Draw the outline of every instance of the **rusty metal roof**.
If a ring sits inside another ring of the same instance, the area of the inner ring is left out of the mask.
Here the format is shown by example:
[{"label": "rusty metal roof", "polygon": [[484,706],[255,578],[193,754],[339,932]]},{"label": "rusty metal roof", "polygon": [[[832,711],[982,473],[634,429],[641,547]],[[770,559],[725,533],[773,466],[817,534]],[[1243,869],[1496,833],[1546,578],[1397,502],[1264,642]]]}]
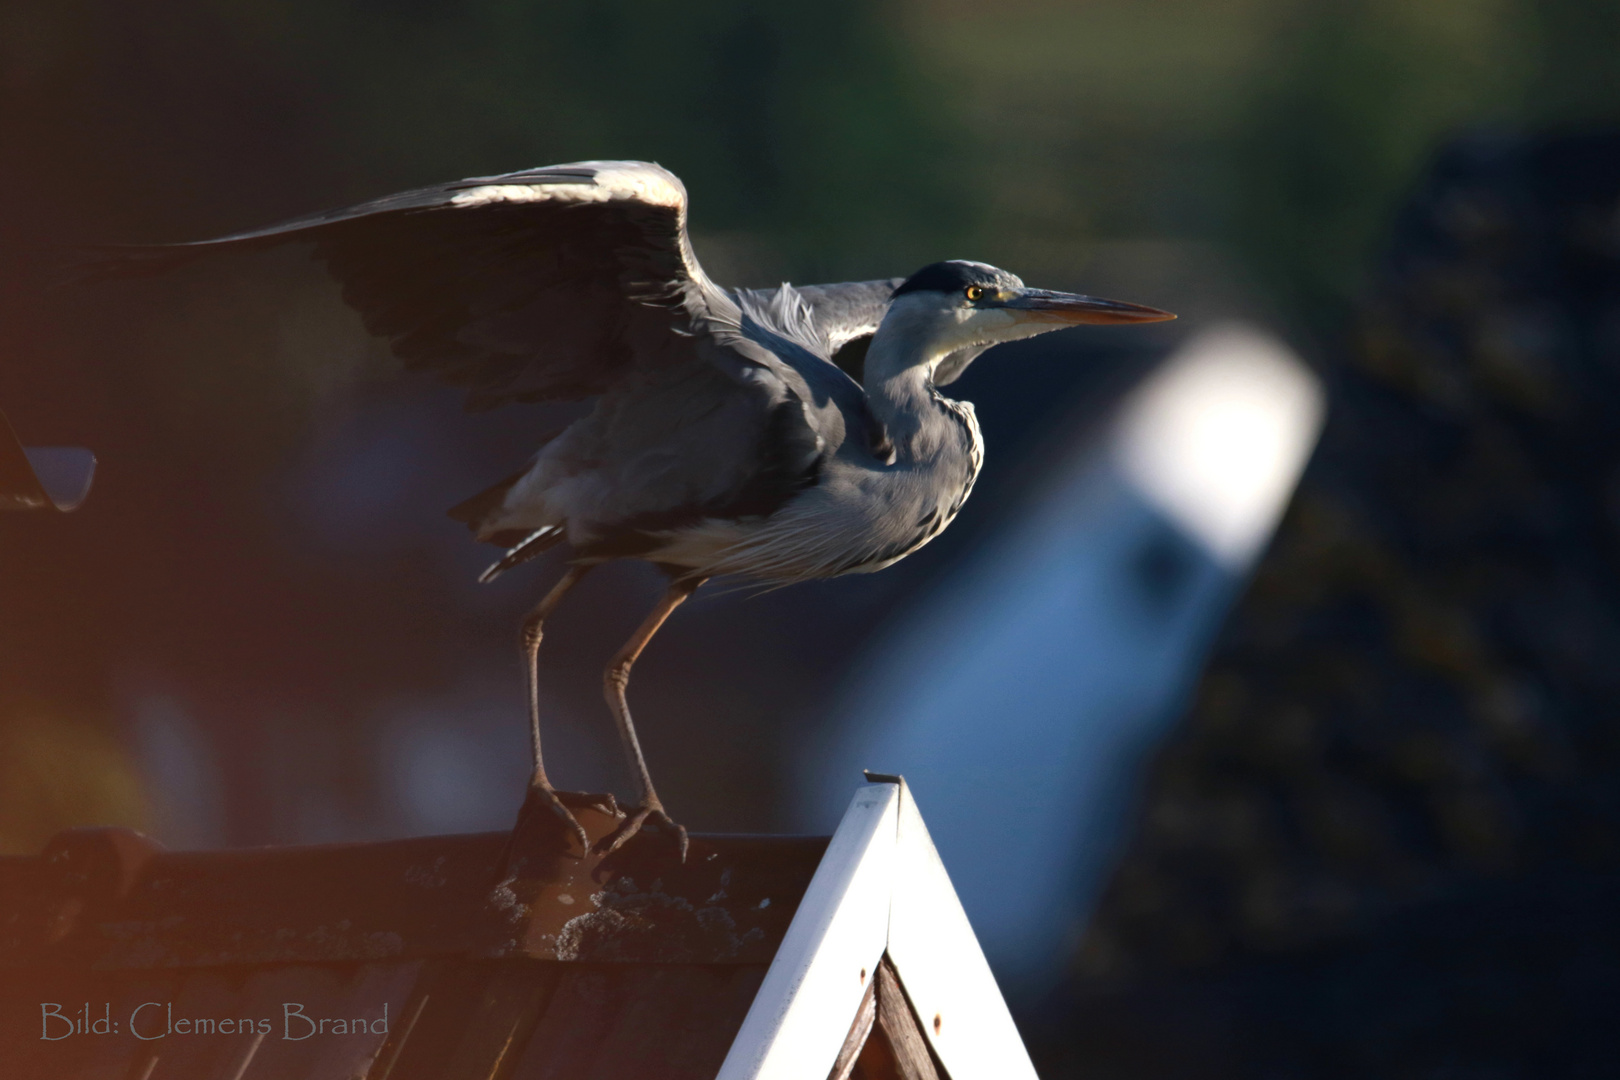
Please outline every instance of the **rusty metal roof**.
[{"label": "rusty metal roof", "polygon": [[[139,1080],[250,1080],[575,1077],[710,1078],[717,1072],[827,844],[826,838],[694,836],[686,863],[653,836],[606,857],[567,851],[568,838],[547,820],[520,833],[433,837],[380,843],[210,852],[169,852],[127,829],[76,830],[58,836],[41,856],[0,859],[0,1055],[6,1078],[133,1077]],[[577,812],[593,841],[613,830],[619,819],[583,806]]]},{"label": "rusty metal roof", "polygon": [[[555,816],[528,815],[513,833],[434,837],[378,843],[210,852],[169,852],[128,829],[74,830],[56,837],[40,856],[0,858],[0,1076],[7,1080],[874,1080],[1034,1080],[1033,1068],[907,788],[898,778],[871,776],[832,838],[696,835],[684,863],[668,838],[644,834],[613,855],[583,854]],[[623,821],[616,809],[574,803],[593,845]]]}]

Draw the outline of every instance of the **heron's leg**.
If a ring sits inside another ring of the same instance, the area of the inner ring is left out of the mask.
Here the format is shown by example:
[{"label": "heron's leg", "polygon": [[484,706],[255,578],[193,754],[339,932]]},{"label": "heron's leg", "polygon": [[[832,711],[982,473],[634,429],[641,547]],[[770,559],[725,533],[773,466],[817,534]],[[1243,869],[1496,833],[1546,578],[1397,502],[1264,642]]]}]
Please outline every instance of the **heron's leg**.
[{"label": "heron's leg", "polygon": [[545,772],[541,747],[538,653],[543,634],[543,625],[567,592],[583,578],[591,567],[573,565],[525,618],[521,627],[520,641],[526,674],[533,768],[530,784],[530,798],[537,798],[544,803],[566,823],[580,840],[582,851],[588,851],[590,846],[586,833],[573,814],[561,801]]},{"label": "heron's leg", "polygon": [[674,610],[702,585],[706,578],[684,578],[675,580],[632,637],[609,664],[604,673],[604,693],[614,718],[638,791],[638,807],[616,833],[606,851],[615,851],[635,834],[650,816],[659,819],[678,835],[682,861],[686,856],[688,842],[686,830],[669,817],[656,793],[636,735],[626,699],[626,694],[631,668],[648,643]]}]

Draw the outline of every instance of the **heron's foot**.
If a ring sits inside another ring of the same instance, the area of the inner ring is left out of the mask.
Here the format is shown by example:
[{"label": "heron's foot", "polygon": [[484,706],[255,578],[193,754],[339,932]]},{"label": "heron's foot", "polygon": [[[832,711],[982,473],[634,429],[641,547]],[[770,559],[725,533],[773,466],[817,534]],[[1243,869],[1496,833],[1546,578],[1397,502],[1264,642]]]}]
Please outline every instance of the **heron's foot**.
[{"label": "heron's foot", "polygon": [[566,802],[596,806],[613,816],[619,816],[620,812],[611,794],[603,796],[572,792],[559,792],[547,782],[542,781],[531,781],[520,817],[526,817],[529,813],[543,808],[557,816],[579,841],[581,853],[589,853],[591,845],[585,830]]},{"label": "heron's foot", "polygon": [[686,828],[678,824],[668,814],[655,796],[644,805],[632,811],[629,818],[609,837],[605,838],[604,856],[615,852],[639,832],[650,821],[654,822],[661,832],[666,831],[677,838],[681,861],[686,862],[689,840]]}]

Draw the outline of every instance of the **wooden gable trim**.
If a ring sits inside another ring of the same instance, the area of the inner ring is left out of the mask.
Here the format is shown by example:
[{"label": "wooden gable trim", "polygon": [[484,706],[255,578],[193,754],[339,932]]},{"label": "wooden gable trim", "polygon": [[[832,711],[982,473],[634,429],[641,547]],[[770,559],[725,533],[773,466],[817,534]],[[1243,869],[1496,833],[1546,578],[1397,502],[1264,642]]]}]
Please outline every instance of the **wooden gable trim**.
[{"label": "wooden gable trim", "polygon": [[925,1039],[921,1022],[901,987],[891,961],[885,956],[865,998],[829,1080],[950,1080]]}]

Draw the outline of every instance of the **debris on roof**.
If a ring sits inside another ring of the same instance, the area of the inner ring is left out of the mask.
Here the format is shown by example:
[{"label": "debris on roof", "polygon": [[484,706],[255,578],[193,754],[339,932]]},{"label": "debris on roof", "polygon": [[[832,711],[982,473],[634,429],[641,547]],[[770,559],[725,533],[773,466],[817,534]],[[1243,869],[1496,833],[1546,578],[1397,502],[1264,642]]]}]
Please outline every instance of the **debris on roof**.
[{"label": "debris on roof", "polygon": [[[0,858],[0,1053],[7,1078],[185,1080],[442,1080],[446,1078],[755,1078],[968,1080],[1035,1075],[902,783],[863,786],[834,838],[694,835],[687,860],[657,836],[639,837],[613,855],[581,854],[557,818],[533,815],[516,832],[290,848],[174,853],[127,829],[84,829],[60,834],[40,856]],[[619,826],[618,811],[581,802],[575,809],[593,844]]]}]

